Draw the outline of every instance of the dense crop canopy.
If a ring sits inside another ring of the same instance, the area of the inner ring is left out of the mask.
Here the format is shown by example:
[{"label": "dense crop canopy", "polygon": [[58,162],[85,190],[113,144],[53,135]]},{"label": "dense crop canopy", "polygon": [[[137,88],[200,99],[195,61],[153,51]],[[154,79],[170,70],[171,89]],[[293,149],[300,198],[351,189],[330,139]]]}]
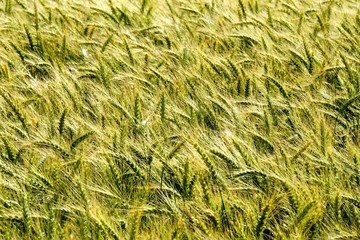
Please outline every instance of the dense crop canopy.
[{"label": "dense crop canopy", "polygon": [[144,0],[132,1],[98,0],[2,0],[0,7],[0,239],[360,239],[360,2],[355,0],[331,1],[309,0]]}]

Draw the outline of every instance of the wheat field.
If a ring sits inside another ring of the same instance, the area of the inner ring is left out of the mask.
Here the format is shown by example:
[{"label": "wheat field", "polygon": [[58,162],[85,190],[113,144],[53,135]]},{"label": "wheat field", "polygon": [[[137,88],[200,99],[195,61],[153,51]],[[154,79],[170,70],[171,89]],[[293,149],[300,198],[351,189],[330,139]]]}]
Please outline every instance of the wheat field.
[{"label": "wheat field", "polygon": [[356,0],[191,0],[140,0],[134,1],[100,0],[1,0],[0,8],[0,239],[225,239],[360,239],[360,2]]}]

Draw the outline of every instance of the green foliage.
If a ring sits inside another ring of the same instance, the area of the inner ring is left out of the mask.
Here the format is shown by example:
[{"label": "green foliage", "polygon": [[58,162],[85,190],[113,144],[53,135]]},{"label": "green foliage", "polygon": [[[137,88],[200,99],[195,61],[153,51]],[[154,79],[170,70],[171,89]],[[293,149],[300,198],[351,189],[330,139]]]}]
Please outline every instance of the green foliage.
[{"label": "green foliage", "polygon": [[149,0],[125,1],[104,0],[94,1],[81,0],[51,1],[4,0],[0,4],[0,139],[0,239],[360,239],[360,198],[359,148],[360,138],[360,10],[357,1],[346,0],[340,1],[280,0],[276,1],[242,0],[157,1]]}]

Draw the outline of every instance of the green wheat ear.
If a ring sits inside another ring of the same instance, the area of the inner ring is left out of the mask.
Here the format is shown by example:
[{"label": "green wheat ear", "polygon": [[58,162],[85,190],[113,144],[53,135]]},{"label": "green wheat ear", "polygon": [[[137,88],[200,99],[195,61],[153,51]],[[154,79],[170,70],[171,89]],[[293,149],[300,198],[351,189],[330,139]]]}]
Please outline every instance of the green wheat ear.
[{"label": "green wheat ear", "polygon": [[102,46],[101,51],[102,52],[104,52],[109,44],[110,44],[112,39],[114,35],[115,34],[111,34],[107,39]]},{"label": "green wheat ear", "polygon": [[5,4],[4,11],[6,14],[10,14],[12,10],[12,1],[10,0],[5,0]]},{"label": "green wheat ear", "polygon": [[28,28],[25,24],[24,26],[25,32],[29,42],[29,45],[31,50],[34,51],[34,45],[32,37]]},{"label": "green wheat ear", "polygon": [[25,56],[23,52],[21,51],[19,47],[12,42],[9,42],[9,43],[11,46],[13,48],[20,58],[23,64],[25,61]]},{"label": "green wheat ear", "polygon": [[66,159],[66,158],[70,157],[70,153],[69,153],[60,146],[55,143],[43,141],[38,141],[33,144],[38,147],[47,149],[51,149],[55,152],[59,154],[61,156]]},{"label": "green wheat ear", "polygon": [[264,124],[265,130],[267,135],[270,135],[271,129],[270,121],[269,118],[268,114],[266,110],[264,110],[264,115],[263,120],[264,118]]},{"label": "green wheat ear", "polygon": [[189,180],[190,176],[189,171],[189,160],[186,160],[184,166],[184,170],[182,182],[182,190],[185,196],[187,196],[189,191]]},{"label": "green wheat ear", "polygon": [[15,102],[13,101],[2,92],[0,94],[9,106],[13,112],[20,122],[24,130],[28,133],[29,133],[28,124],[24,114],[22,112]]},{"label": "green wheat ear", "polygon": [[135,61],[134,63],[134,58],[129,46],[126,40],[126,38],[124,41],[126,50],[130,61],[131,65],[134,65]]},{"label": "green wheat ear", "polygon": [[247,17],[247,15],[244,3],[243,4],[242,0],[238,0],[238,2],[241,12],[242,15],[241,15],[243,19],[246,19]]},{"label": "green wheat ear", "polygon": [[131,224],[130,233],[129,232],[130,236],[129,239],[131,240],[135,240],[137,239],[140,225],[141,212],[138,211],[135,216],[134,216]]},{"label": "green wheat ear", "polygon": [[65,126],[65,122],[67,113],[67,110],[65,109],[62,114],[59,121],[58,130],[60,137],[63,134]]},{"label": "green wheat ear", "polygon": [[188,189],[187,196],[190,198],[194,197],[194,191],[195,185],[197,181],[197,176],[194,174],[189,183]]},{"label": "green wheat ear", "polygon": [[122,154],[115,154],[115,159],[116,157],[117,161],[124,161],[134,172],[140,179],[145,179],[145,175],[139,166],[133,161],[127,157]]},{"label": "green wheat ear", "polygon": [[256,237],[261,238],[263,237],[263,233],[266,227],[267,220],[269,212],[269,205],[266,205],[261,211],[260,216],[255,226],[254,232]]},{"label": "green wheat ear", "polygon": [[200,180],[201,185],[202,187],[203,195],[203,199],[205,203],[209,205],[210,204],[210,200],[211,198],[209,190],[208,185],[207,179],[204,177],[203,176]]},{"label": "green wheat ear", "polygon": [[326,155],[326,144],[327,140],[326,142],[327,134],[325,128],[324,122],[323,119],[320,123],[320,140],[321,146],[320,144],[322,154],[325,155]]},{"label": "green wheat ear", "polygon": [[276,126],[278,125],[278,114],[276,108],[274,107],[269,95],[266,96],[267,100],[268,108],[272,118],[273,125]]},{"label": "green wheat ear", "polygon": [[134,105],[134,120],[135,124],[140,124],[140,123],[142,120],[142,116],[140,103],[140,99],[139,95],[136,95]]},{"label": "green wheat ear", "polygon": [[220,159],[224,161],[230,169],[237,169],[239,168],[236,162],[232,159],[221,152],[220,152],[216,150],[213,149],[209,151],[211,152],[211,153],[216,156]]},{"label": "green wheat ear", "polygon": [[163,93],[161,97],[160,108],[160,112],[161,122],[164,123],[165,123],[166,117],[166,101],[165,96]]},{"label": "green wheat ear", "polygon": [[16,155],[17,155],[14,148],[5,137],[2,137],[2,140],[4,144],[7,156],[7,157],[11,162],[16,163],[17,161]]},{"label": "green wheat ear", "polygon": [[270,141],[263,137],[259,135],[255,134],[252,135],[252,136],[254,144],[256,149],[261,152],[273,154],[275,151],[275,149],[273,145]]},{"label": "green wheat ear", "polygon": [[28,237],[30,236],[31,226],[32,228],[32,222],[30,218],[29,207],[29,203],[27,193],[23,192],[21,196],[20,202],[22,215],[23,229],[25,236]]},{"label": "green wheat ear", "polygon": [[220,176],[218,172],[217,173],[216,168],[215,166],[208,156],[204,151],[198,144],[194,143],[193,145],[202,158],[210,173],[211,178],[213,179],[215,183],[222,187],[225,187],[223,180]]},{"label": "green wheat ear", "polygon": [[249,78],[246,78],[245,82],[245,86],[244,93],[245,98],[248,98],[250,95],[250,87],[251,83]]},{"label": "green wheat ear", "polygon": [[72,142],[70,148],[72,152],[76,147],[87,139],[95,133],[91,131],[89,132],[88,132],[82,135],[77,138]]},{"label": "green wheat ear", "polygon": [[62,45],[61,50],[62,60],[64,61],[66,57],[67,49],[67,38],[65,34],[64,33],[62,40]]}]

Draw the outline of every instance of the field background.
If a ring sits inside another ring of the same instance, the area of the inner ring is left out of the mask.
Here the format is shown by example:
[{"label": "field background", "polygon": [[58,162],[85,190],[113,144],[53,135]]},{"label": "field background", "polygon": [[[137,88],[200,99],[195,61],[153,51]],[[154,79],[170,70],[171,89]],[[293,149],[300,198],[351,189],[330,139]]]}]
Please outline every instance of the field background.
[{"label": "field background", "polygon": [[290,0],[187,1],[167,0],[117,1],[93,0],[1,0],[0,8],[0,239],[333,239],[360,239],[360,3],[355,0],[331,1]]}]

